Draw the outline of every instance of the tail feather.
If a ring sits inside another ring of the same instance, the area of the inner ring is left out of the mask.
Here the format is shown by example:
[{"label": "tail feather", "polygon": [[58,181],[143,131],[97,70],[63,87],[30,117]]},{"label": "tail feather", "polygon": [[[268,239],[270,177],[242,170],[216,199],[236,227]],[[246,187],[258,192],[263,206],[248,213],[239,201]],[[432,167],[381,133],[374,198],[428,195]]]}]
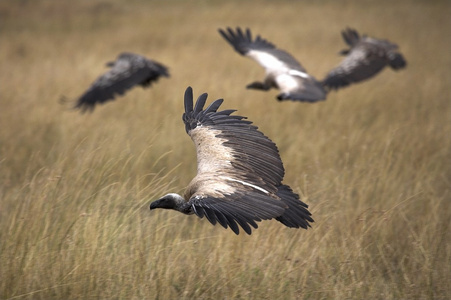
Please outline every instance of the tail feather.
[{"label": "tail feather", "polygon": [[293,192],[289,186],[285,185],[281,185],[278,190],[277,194],[288,207],[282,215],[276,218],[281,223],[288,227],[294,228],[298,228],[300,227],[306,229],[312,226],[308,223],[315,221],[311,218],[311,214],[308,210],[308,205],[301,201],[298,195]]},{"label": "tail feather", "polygon": [[347,28],[346,29],[342,31],[342,36],[344,40],[346,43],[347,44],[352,47],[353,46],[357,44],[360,40],[360,36],[358,32],[355,29]]}]

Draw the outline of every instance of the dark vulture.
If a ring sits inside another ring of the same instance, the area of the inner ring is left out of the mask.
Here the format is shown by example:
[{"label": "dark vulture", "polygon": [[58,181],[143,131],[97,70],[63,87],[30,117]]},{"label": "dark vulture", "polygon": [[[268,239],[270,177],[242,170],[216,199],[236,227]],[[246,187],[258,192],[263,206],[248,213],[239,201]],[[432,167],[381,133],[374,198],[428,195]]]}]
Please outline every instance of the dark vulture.
[{"label": "dark vulture", "polygon": [[102,103],[113,100],[118,95],[122,95],[128,90],[137,85],[144,87],[150,86],[152,82],[157,81],[160,76],[170,77],[167,67],[158,62],[148,59],[140,55],[126,52],[120,54],[115,61],[107,63],[107,66],[112,68],[109,71],[100,76],[78,100],[74,108],[81,109],[82,113],[88,110],[92,111],[97,103]]},{"label": "dark vulture", "polygon": [[281,183],[284,176],[284,168],[276,146],[273,142],[242,116],[232,115],[235,110],[218,110],[223,101],[222,99],[216,100],[204,109],[208,94],[203,94],[199,96],[193,109],[193,93],[191,87],[187,87],[184,98],[185,112],[182,117],[185,124],[186,131],[195,144],[197,152],[197,174],[186,189],[184,197],[173,193],[168,194],[150,204],[150,210],[158,208],[173,209],[186,214],[195,214],[201,218],[206,217],[214,226],[217,222],[225,228],[230,227],[235,233],[239,234],[239,225],[247,234],[251,234],[251,227],[258,228],[257,222],[274,218],[288,227],[307,229],[313,221],[307,205],[300,200],[298,195],[288,186]]},{"label": "dark vulture", "polygon": [[401,53],[396,51],[399,46],[386,40],[375,39],[364,35],[360,36],[356,30],[348,28],[341,32],[344,40],[351,48],[343,50],[339,53],[346,56],[343,61],[326,76],[322,83],[329,89],[338,89],[370,78],[378,73],[387,65],[396,70],[406,67],[406,61]]},{"label": "dark vulture", "polygon": [[277,97],[278,100],[289,100],[309,102],[315,102],[321,100],[325,100],[327,94],[321,83],[316,80],[313,76],[309,75],[301,65],[295,58],[285,51],[277,48],[271,43],[262,38],[258,35],[253,40],[250,29],[246,29],[244,33],[241,28],[237,27],[235,32],[230,27],[225,30],[219,29],[219,32],[225,40],[231,44],[239,54],[252,58],[265,68],[266,72],[266,76],[263,82],[256,81],[246,86],[250,89],[257,89],[266,91],[272,88],[278,88],[281,92]]}]

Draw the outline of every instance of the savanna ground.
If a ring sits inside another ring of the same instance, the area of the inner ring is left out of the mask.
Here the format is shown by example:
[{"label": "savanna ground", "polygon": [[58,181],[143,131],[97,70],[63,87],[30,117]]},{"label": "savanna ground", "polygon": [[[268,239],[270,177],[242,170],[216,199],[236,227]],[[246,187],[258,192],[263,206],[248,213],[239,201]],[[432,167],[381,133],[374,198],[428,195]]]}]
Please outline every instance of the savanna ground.
[{"label": "savanna ground", "polygon": [[[86,299],[107,298],[141,299],[449,299],[451,295],[451,8],[450,1],[126,1],[0,1],[0,299]],[[170,211],[148,211],[149,202],[168,192],[182,192],[196,172],[195,149],[182,124],[183,90],[191,84],[196,95],[208,91],[211,100],[225,98],[224,108],[237,108],[278,145],[286,170],[285,180],[310,206],[315,222],[309,231],[289,229],[275,221],[265,221],[249,236],[211,225],[207,220]],[[314,104],[286,102],[277,104],[275,91],[266,93],[244,89],[247,83],[263,77],[263,70],[251,60],[239,56],[217,33],[219,26],[246,26],[296,56],[311,74],[320,79],[341,60],[336,53],[344,47],[340,32],[347,25],[374,36],[396,41],[408,61],[407,69],[397,72],[387,69],[370,81],[329,94],[327,101]],[[124,50],[140,53],[168,65],[172,75],[147,89],[136,88],[115,101],[96,108],[92,114],[81,114],[58,102],[62,95],[75,100],[105,68],[103,64]]]}]

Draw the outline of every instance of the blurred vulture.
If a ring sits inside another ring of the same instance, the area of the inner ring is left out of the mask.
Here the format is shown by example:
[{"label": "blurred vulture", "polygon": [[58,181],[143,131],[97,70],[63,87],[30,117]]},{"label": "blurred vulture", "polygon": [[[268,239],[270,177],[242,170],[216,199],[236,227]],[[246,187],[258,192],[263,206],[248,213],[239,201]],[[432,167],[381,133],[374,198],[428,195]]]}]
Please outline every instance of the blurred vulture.
[{"label": "blurred vulture", "polygon": [[184,98],[185,112],[182,117],[185,124],[186,131],[196,145],[197,155],[197,174],[188,186],[183,197],[175,193],[168,194],[150,204],[150,210],[159,208],[176,210],[185,214],[195,214],[201,218],[206,217],[214,226],[217,222],[225,228],[229,228],[239,235],[239,225],[247,234],[251,234],[251,227],[257,228],[257,222],[274,218],[288,227],[307,229],[313,221],[305,203],[300,200],[298,195],[293,192],[289,186],[282,184],[282,180],[284,176],[284,168],[276,146],[273,142],[242,116],[232,115],[235,110],[218,110],[223,101],[222,99],[216,100],[204,109],[208,94],[203,94],[199,96],[193,109],[193,93],[191,87],[187,87]]},{"label": "blurred vulture", "polygon": [[356,83],[367,79],[375,75],[388,65],[395,70],[401,69],[406,66],[406,62],[402,54],[396,51],[399,46],[386,40],[381,40],[365,36],[360,37],[359,33],[356,30],[348,28],[342,32],[343,39],[351,48],[343,50],[339,53],[346,56],[343,61],[327,75],[323,82],[324,85],[330,89],[338,89],[347,86],[352,83]]},{"label": "blurred vulture", "polygon": [[239,54],[252,58],[265,68],[266,72],[266,76],[263,82],[254,82],[246,86],[251,89],[257,89],[266,91],[272,88],[278,88],[281,92],[277,97],[278,100],[293,100],[309,102],[314,102],[325,99],[327,94],[322,85],[315,78],[308,74],[298,61],[288,53],[283,50],[277,48],[271,43],[257,35],[253,41],[250,29],[243,32],[241,28],[237,27],[235,32],[229,27],[226,31],[219,28],[219,32],[225,40],[231,44]]},{"label": "blurred vulture", "polygon": [[83,113],[87,110],[92,111],[97,103],[102,103],[113,100],[118,95],[122,95],[128,90],[137,85],[144,87],[150,86],[152,82],[157,81],[160,76],[170,77],[167,67],[155,61],[148,59],[140,55],[126,52],[120,54],[115,61],[107,63],[107,66],[112,68],[107,72],[100,76],[78,100],[74,108],[79,108]]}]

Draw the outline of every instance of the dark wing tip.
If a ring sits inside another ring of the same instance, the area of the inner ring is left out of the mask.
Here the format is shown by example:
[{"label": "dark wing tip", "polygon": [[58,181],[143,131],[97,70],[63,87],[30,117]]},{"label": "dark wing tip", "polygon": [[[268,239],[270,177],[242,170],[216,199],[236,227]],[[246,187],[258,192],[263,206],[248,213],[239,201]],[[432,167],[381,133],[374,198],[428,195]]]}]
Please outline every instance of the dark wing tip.
[{"label": "dark wing tip", "polygon": [[74,110],[79,110],[83,115],[85,112],[89,112],[92,113],[95,107],[95,103],[88,103],[78,102],[71,108]]},{"label": "dark wing tip", "polygon": [[100,104],[106,101],[114,100],[114,95],[111,93],[103,91],[103,90],[95,84],[90,88],[81,96],[77,99],[75,104],[72,108],[75,110],[79,109],[82,114],[88,111],[92,112],[97,104]]},{"label": "dark wing tip", "polygon": [[[226,229],[229,228],[238,236],[240,232],[240,227],[249,235],[253,234],[251,226],[256,229],[258,228],[257,222],[251,218],[236,211],[232,214],[222,210],[219,206],[209,203],[208,207],[200,205],[200,203],[192,205],[194,213],[199,217],[202,218],[205,216],[209,222],[213,225],[219,224]],[[262,220],[257,218],[256,220],[260,221]]]},{"label": "dark wing tip", "polygon": [[224,100],[222,99],[218,99],[216,100],[207,107],[207,109],[205,109],[205,113],[217,112],[217,109],[220,107]]},{"label": "dark wing tip", "polygon": [[185,113],[188,113],[193,111],[193,91],[191,86],[188,86],[185,91],[184,97],[184,101]]},{"label": "dark wing tip", "polygon": [[206,93],[202,93],[197,99],[194,109],[194,113],[197,114],[202,111],[208,97],[208,94]]},{"label": "dark wing tip", "polygon": [[314,222],[308,209],[308,205],[301,201],[298,195],[292,191],[290,187],[286,185],[281,185],[278,190],[277,194],[281,199],[288,207],[282,215],[276,218],[281,223],[288,227],[295,228],[302,228],[307,229],[312,226],[309,224]]},{"label": "dark wing tip", "polygon": [[185,111],[182,117],[182,119],[185,124],[185,128],[187,133],[198,126],[198,124],[203,123],[206,119],[205,117],[211,113],[215,113],[217,109],[221,104],[223,100],[219,99],[210,104],[206,110],[203,110],[208,96],[208,94],[204,93],[199,96],[193,108],[193,91],[190,86],[185,90],[184,101]]},{"label": "dark wing tip", "polygon": [[275,45],[262,38],[258,35],[253,39],[251,31],[248,27],[243,30],[241,27],[236,27],[235,30],[230,27],[227,27],[226,30],[218,29],[219,32],[222,36],[236,51],[242,55],[246,55],[251,49],[264,50],[272,49],[276,48]]},{"label": "dark wing tip", "polygon": [[227,39],[227,35],[225,31],[221,28],[218,28],[218,31],[221,35],[222,36],[226,39]]},{"label": "dark wing tip", "polygon": [[349,46],[353,46],[354,45],[360,40],[360,36],[358,32],[355,29],[348,27],[342,31],[342,36],[344,40]]},{"label": "dark wing tip", "polygon": [[252,43],[252,40],[247,38],[243,33],[242,29],[240,27],[236,27],[236,28],[235,32],[231,27],[227,27],[226,30],[221,29],[217,29],[221,35],[235,50],[236,51],[242,55],[244,55],[249,51],[249,47]]},{"label": "dark wing tip", "polygon": [[344,34],[352,36],[357,36],[358,38],[359,34],[357,30],[353,28],[348,26],[349,27],[347,27],[341,32]]},{"label": "dark wing tip", "polygon": [[330,74],[323,80],[322,84],[329,90],[336,90],[347,86],[351,84],[351,82],[346,76],[342,76],[335,74]]}]

